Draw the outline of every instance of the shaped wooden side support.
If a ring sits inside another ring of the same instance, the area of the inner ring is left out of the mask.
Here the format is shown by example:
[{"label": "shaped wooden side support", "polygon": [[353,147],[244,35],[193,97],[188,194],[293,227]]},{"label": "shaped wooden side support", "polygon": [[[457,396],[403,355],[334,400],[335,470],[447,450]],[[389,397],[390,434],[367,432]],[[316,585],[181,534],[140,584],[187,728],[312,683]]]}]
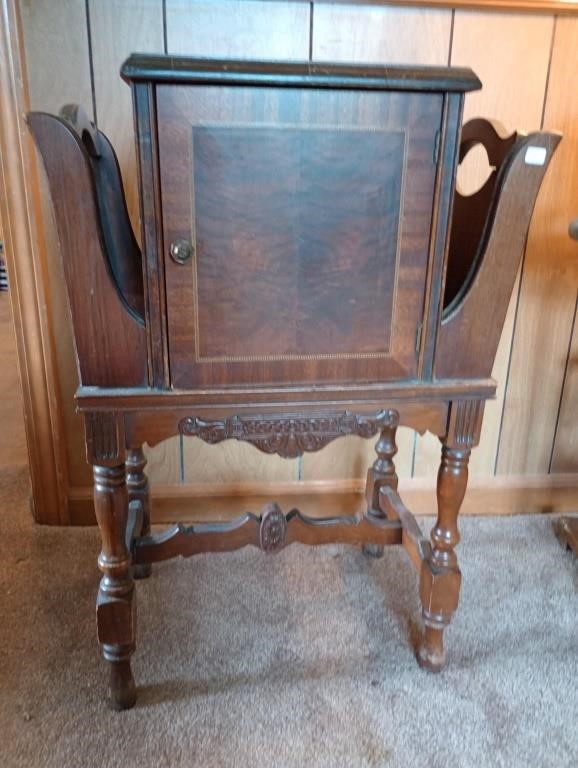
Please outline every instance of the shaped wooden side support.
[{"label": "shaped wooden side support", "polygon": [[[500,151],[500,139],[495,128],[478,119],[472,128],[464,127],[466,149],[477,141],[487,146],[491,160],[501,165],[475,197],[474,204],[457,194],[449,257],[445,306],[436,348],[434,370],[436,378],[485,377],[490,376],[535,202],[542,180],[561,137],[550,133],[535,133],[519,138],[510,146],[512,140],[505,140]],[[480,333],[480,318],[492,318]]]},{"label": "shaped wooden side support", "polygon": [[147,383],[147,364],[146,337],[142,312],[144,305],[140,256],[128,219],[116,158],[105,136],[91,126],[86,118],[75,117],[77,129],[65,120],[37,111],[28,115],[28,122],[43,159],[50,188],[60,245],[74,332],[79,375],[83,385],[108,387],[123,386],[141,386]]}]

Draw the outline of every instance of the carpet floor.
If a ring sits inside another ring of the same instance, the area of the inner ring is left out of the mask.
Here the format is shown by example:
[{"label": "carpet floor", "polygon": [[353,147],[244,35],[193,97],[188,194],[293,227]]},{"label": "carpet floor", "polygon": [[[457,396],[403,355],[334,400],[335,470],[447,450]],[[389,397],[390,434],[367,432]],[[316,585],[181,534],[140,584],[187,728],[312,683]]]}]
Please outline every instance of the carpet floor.
[{"label": "carpet floor", "polygon": [[410,562],[400,548],[387,549],[385,558],[372,562],[354,548],[291,546],[273,558],[250,548],[228,555],[207,555],[158,565],[151,579],[137,584],[139,616],[138,646],[132,663],[140,694],[135,709],[122,713],[109,712],[104,703],[106,672],[95,642],[94,602],[99,576],[95,564],[100,542],[96,529],[58,529],[34,526],[27,509],[28,479],[24,468],[0,471],[0,512],[3,522],[0,552],[0,759],[1,768],[204,766],[280,767],[497,768],[566,768],[578,766],[578,565],[558,546],[548,517],[463,518],[460,551],[463,580],[461,608],[446,635],[450,664],[440,676],[419,670],[411,651],[419,634],[417,586]]}]

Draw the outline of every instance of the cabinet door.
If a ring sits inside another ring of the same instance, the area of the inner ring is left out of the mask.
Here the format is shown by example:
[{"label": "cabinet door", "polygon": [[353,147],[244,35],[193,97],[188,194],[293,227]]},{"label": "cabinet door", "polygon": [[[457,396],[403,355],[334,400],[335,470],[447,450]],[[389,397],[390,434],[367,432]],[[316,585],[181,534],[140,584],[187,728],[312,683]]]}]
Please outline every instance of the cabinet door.
[{"label": "cabinet door", "polygon": [[179,388],[290,383],[294,385],[327,382],[372,382],[415,378],[417,370],[416,338],[423,313],[435,175],[434,146],[441,119],[442,96],[435,94],[240,87],[160,85],[157,89],[157,101],[171,383]]}]

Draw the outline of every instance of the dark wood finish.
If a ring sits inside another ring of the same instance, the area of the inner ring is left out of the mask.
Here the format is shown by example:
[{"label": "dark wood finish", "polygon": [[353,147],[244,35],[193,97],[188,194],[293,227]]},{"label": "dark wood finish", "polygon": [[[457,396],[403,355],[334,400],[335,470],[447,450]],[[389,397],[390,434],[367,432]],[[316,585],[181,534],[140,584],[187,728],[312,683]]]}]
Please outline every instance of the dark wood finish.
[{"label": "dark wood finish", "polygon": [[[138,502],[140,509],[140,526],[134,537],[145,537],[150,535],[150,522],[151,518],[150,507],[150,495],[148,479],[145,470],[147,461],[141,447],[128,449],[126,457],[126,480],[128,492],[129,503]],[[133,578],[138,579],[147,578],[151,573],[150,565],[135,565],[133,571]]]},{"label": "dark wood finish", "polygon": [[459,133],[463,110],[463,100],[452,93],[445,96],[440,142],[441,162],[438,162],[438,170],[432,216],[430,256],[426,292],[426,309],[424,315],[424,326],[419,340],[421,344],[421,355],[420,378],[427,380],[432,378],[436,340],[438,331],[442,305],[444,271],[446,267],[449,244],[450,223],[455,185],[459,145],[456,139]]},{"label": "dark wood finish", "polygon": [[423,534],[415,518],[402,501],[398,493],[393,487],[386,485],[380,489],[379,500],[380,509],[388,520],[398,520],[402,527],[402,543],[418,572],[421,571],[423,561],[431,558],[431,543]]},{"label": "dark wood finish", "polygon": [[[366,483],[366,499],[368,510],[368,515],[378,518],[382,517],[379,498],[381,488],[387,486],[397,490],[398,480],[395,468],[394,457],[397,452],[396,433],[399,422],[399,412],[391,411],[391,417],[389,421],[381,430],[379,439],[375,447],[377,457],[373,465],[368,471]],[[377,544],[371,543],[364,546],[364,553],[369,556],[377,558],[383,556],[384,548]]]},{"label": "dark wood finish", "polygon": [[208,84],[223,85],[281,86],[285,88],[336,89],[418,92],[466,92],[481,88],[481,82],[469,68],[447,67],[362,66],[351,64],[338,64],[233,60],[196,59],[176,56],[132,54],[121,67],[121,76],[129,83],[162,83],[198,85]]},{"label": "dark wood finish", "polygon": [[[55,118],[34,114],[30,120],[48,171],[63,248],[82,382],[76,401],[85,419],[88,461],[94,466],[96,512],[103,539],[98,615],[99,638],[112,669],[112,704],[120,709],[134,704],[135,691],[129,664],[135,641],[133,577],[149,575],[151,563],[180,555],[230,551],[252,544],[271,554],[290,544],[351,543],[380,556],[385,545],[402,543],[419,573],[425,635],[417,657],[421,665],[437,672],[445,661],[443,633],[457,607],[461,580],[455,548],[459,540],[457,517],[466,490],[468,458],[479,439],[484,404],[497,388],[489,375],[521,246],[539,184],[559,138],[544,133],[505,143],[484,121],[466,125],[461,153],[458,144],[464,91],[480,86],[476,76],[465,70],[193,61],[180,58],[137,56],[125,63],[123,75],[133,86],[141,193],[145,331],[139,323],[134,265],[138,260],[126,217],[118,171],[106,139],[72,111],[77,132]],[[319,449],[343,435],[378,436],[376,460],[368,472],[365,509],[350,517],[312,519],[293,508],[285,514],[276,502],[266,504],[260,516],[248,513],[231,522],[177,525],[159,534],[150,533],[150,501],[142,448],[179,434],[214,444],[230,438],[248,442],[261,451],[291,458]],[[438,435],[443,445],[437,486],[438,518],[428,541],[397,493],[395,434],[399,424]],[[457,163],[477,140],[486,142],[497,169],[489,192],[456,209],[456,216],[472,217],[475,227],[451,219]],[[80,257],[83,240],[92,248],[90,266]],[[118,222],[105,236],[102,222]],[[76,216],[78,194],[84,216]]]},{"label": "dark wood finish", "polygon": [[133,87],[133,100],[137,145],[143,251],[143,265],[145,284],[145,315],[147,335],[148,365],[148,380],[151,387],[165,388],[169,386],[168,346],[166,331],[166,297],[163,288],[165,282],[162,233],[160,225],[161,209],[158,158],[158,143],[156,127],[156,99],[152,85],[145,83]]},{"label": "dark wood finish", "polygon": [[164,244],[190,241],[195,255],[187,265],[170,258],[165,261],[171,381],[178,388],[336,381],[404,380],[416,378],[420,349],[415,345],[424,307],[432,206],[436,174],[435,149],[441,122],[442,97],[437,94],[276,89],[272,88],[159,86],[157,92]]},{"label": "dark wood finish", "polygon": [[[453,282],[451,289],[454,298],[446,307],[439,330],[435,361],[435,376],[441,379],[456,376],[482,377],[491,375],[492,368],[513,287],[521,258],[534,205],[544,175],[561,137],[550,133],[535,133],[518,139],[503,161],[491,192],[489,207],[471,217],[475,227],[479,230],[479,221],[483,220],[481,240],[470,244],[474,254],[460,250],[468,269],[456,270],[455,261],[452,270],[465,274],[465,281],[458,286]],[[464,225],[455,219],[454,230],[459,238]],[[481,316],[487,320],[483,333],[477,332]],[[489,129],[479,136],[479,143],[483,143],[491,133]],[[539,160],[538,164],[528,163],[528,157]],[[460,209],[455,212],[467,216],[467,211]],[[482,195],[476,202],[487,203]],[[454,251],[461,254],[457,246]]]},{"label": "dark wood finish", "polygon": [[77,105],[67,105],[60,110],[60,117],[71,125],[87,150],[92,170],[101,227],[105,244],[105,253],[109,269],[121,299],[133,316],[140,324],[144,324],[144,296],[142,262],[141,252],[132,229],[126,204],[118,160],[111,144],[106,136],[95,128],[82,108]]},{"label": "dark wood finish", "polygon": [[104,657],[110,664],[110,684],[111,704],[114,709],[124,709],[132,706],[136,698],[136,690],[130,667],[130,657],[134,651],[136,622],[134,592],[131,568],[131,556],[126,546],[125,531],[128,520],[128,499],[124,464],[113,466],[101,466],[94,464],[94,497],[95,511],[102,538],[102,551],[98,560],[99,567],[103,574],[97,600],[97,617],[98,639],[101,644]]},{"label": "dark wood finish", "polygon": [[370,542],[381,546],[401,543],[401,530],[399,525],[383,519],[368,515],[352,517],[310,518],[294,509],[284,516],[277,504],[267,504],[259,517],[249,513],[230,522],[220,523],[204,523],[187,526],[178,524],[160,534],[137,539],[134,546],[133,561],[138,564],[162,561],[179,555],[187,557],[205,552],[227,552],[251,545],[270,553],[277,552],[285,546],[294,543],[313,545],[336,543],[361,545]]},{"label": "dark wood finish", "polygon": [[459,158],[460,164],[471,150],[481,143],[486,151],[489,163],[493,170],[483,186],[473,194],[463,195],[457,190],[454,197],[454,208],[444,296],[444,310],[448,311],[453,303],[458,303],[469,287],[481,260],[485,244],[483,234],[488,220],[487,216],[498,182],[498,173],[517,139],[516,133],[503,138],[498,126],[482,119],[475,119],[468,122],[462,129]]},{"label": "dark wood finish", "polygon": [[337,438],[347,435],[355,435],[366,438],[373,436],[385,425],[395,424],[400,420],[396,411],[385,410],[372,415],[361,415],[348,412],[333,414],[327,412],[316,414],[276,414],[270,417],[261,415],[252,417],[236,416],[223,420],[207,421],[194,417],[187,417],[179,422],[179,432],[184,435],[198,437],[211,445],[227,439],[234,439],[249,442],[264,453],[273,453],[286,458],[295,458],[305,453],[319,450]]},{"label": "dark wood finish", "polygon": [[[49,182],[67,283],[72,289],[68,292],[80,377],[83,384],[98,386],[142,386],[146,384],[147,358],[145,344],[145,329],[128,307],[129,298],[123,298],[110,266],[111,262],[122,263],[125,258],[130,259],[124,274],[134,265],[134,252],[120,251],[109,257],[102,219],[97,200],[93,167],[85,144],[73,128],[63,120],[43,113],[30,113],[28,121],[43,159]],[[114,200],[122,199],[122,188],[119,183]],[[111,234],[109,245],[117,242]],[[122,217],[125,204],[117,217]]]}]

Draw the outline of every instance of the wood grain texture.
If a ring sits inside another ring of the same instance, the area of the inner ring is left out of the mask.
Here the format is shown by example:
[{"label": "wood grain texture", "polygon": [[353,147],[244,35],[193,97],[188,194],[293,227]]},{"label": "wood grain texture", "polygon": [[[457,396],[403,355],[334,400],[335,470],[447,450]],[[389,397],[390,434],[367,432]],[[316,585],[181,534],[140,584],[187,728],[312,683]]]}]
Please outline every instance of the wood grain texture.
[{"label": "wood grain texture", "polygon": [[289,481],[298,479],[299,460],[283,459],[277,456],[264,455],[253,446],[230,441],[217,445],[208,445],[195,438],[184,437],[183,441],[184,479],[186,483],[210,483],[219,484],[246,481]]},{"label": "wood grain texture", "polygon": [[[172,385],[181,389],[199,386],[347,381],[351,382],[409,380],[417,375],[416,329],[422,318],[436,168],[433,158],[436,128],[441,124],[441,98],[438,94],[261,88],[161,85],[157,89],[164,236],[167,242],[191,241],[196,255],[185,265],[165,259],[168,328]],[[227,128],[228,123],[254,123],[275,126],[264,129]],[[214,174],[214,168],[225,168],[223,177]]]},{"label": "wood grain texture", "polygon": [[[443,65],[448,62],[451,28],[451,11],[426,11],[413,9],[354,7],[315,3],[314,7],[312,51],[313,59],[365,63],[393,63]],[[317,454],[304,456],[301,475],[305,480],[354,477],[363,478],[376,457],[372,442],[349,438]],[[398,450],[395,460],[398,476],[403,477],[411,476],[413,459],[414,435],[408,429],[400,429],[397,434]]]},{"label": "wood grain texture", "polygon": [[[87,30],[84,0],[57,0],[49,3],[24,0],[20,3],[22,16],[23,50],[26,62],[29,109],[43,110],[56,114],[65,103],[74,102],[83,105],[89,116],[93,115]],[[75,412],[73,396],[78,384],[74,351],[56,228],[45,175],[39,163],[38,187],[31,190],[39,199],[39,247],[44,253],[46,276],[48,326],[45,331],[53,335],[55,360],[52,385],[58,392],[62,411],[61,426],[55,431],[66,457],[66,471],[70,485],[83,485],[90,482],[91,472],[85,460],[83,421]],[[35,293],[22,300],[28,303],[39,300]],[[39,378],[34,386],[39,390],[45,386]]]},{"label": "wood grain texture", "polygon": [[130,89],[120,78],[119,73],[121,65],[128,55],[137,50],[160,54],[164,50],[162,0],[150,0],[146,3],[141,0],[108,0],[104,3],[97,0],[91,0],[89,4],[94,85],[98,128],[104,132],[110,140],[116,152],[121,170],[129,212],[135,233],[140,241],[139,207],[131,93]]},{"label": "wood grain texture", "polygon": [[575,88],[578,42],[578,18],[558,19],[556,26],[544,121],[545,127],[561,131],[564,137],[541,191],[529,236],[523,271],[521,288],[497,466],[498,473],[540,474],[548,472],[573,325],[578,281],[578,262],[575,242],[568,237],[568,225],[575,216],[578,196],[578,127],[578,101],[567,97]]},{"label": "wood grain texture", "polygon": [[93,117],[92,98],[86,17],[84,0],[52,0],[48,3],[35,0],[20,0],[24,42],[30,97],[31,109],[57,114],[61,106],[67,103],[81,104],[89,116]]},{"label": "wood grain texture", "polygon": [[[449,305],[441,326],[437,342],[435,373],[441,379],[450,378],[459,374],[465,376],[490,376],[511,294],[523,253],[532,212],[542,181],[561,138],[558,133],[534,132],[517,140],[506,161],[506,172],[498,174],[494,196],[491,205],[491,231],[483,242],[478,257],[480,262],[466,291],[457,295],[454,303]],[[529,152],[542,152],[544,156],[541,166],[527,163]],[[473,230],[475,216],[462,209],[464,198],[459,198],[456,208],[462,216],[467,216]],[[493,328],[489,323],[484,334],[477,333],[479,317],[492,318]],[[468,339],[468,346],[457,366],[456,350],[463,339]],[[458,230],[456,236],[466,240]]]},{"label": "wood grain texture", "polygon": [[[162,53],[164,49],[162,0],[143,1],[139,0],[109,0],[104,3],[97,0],[91,0],[89,5],[95,96],[98,127],[108,136],[116,152],[121,170],[129,214],[137,240],[142,241],[141,236],[132,102],[130,88],[120,79],[119,72],[123,62],[133,51],[146,51],[152,53]],[[166,483],[181,482],[181,463],[180,442],[177,437],[146,451],[148,464],[147,471],[151,481]]]},{"label": "wood grain texture", "polygon": [[[242,3],[219,0],[215,2],[185,2],[181,0],[166,0],[167,52],[199,56],[305,60],[309,53],[309,3],[272,2]],[[183,461],[185,481],[192,482],[222,483],[245,477],[263,480],[281,480],[298,479],[298,464],[296,460],[284,460],[274,456],[263,456],[251,447],[234,442],[217,446],[209,446],[196,439],[185,439],[183,443]]]},{"label": "wood grain texture", "polygon": [[[550,470],[552,472],[578,472],[578,321],[575,313],[572,339],[567,364],[560,407]],[[578,242],[575,244],[576,256],[578,260]],[[575,208],[578,212],[578,200]]]},{"label": "wood grain texture", "polygon": [[167,52],[205,57],[303,60],[309,57],[309,2],[274,2],[268,1],[245,3],[232,0],[166,0]]},{"label": "wood grain texture", "polygon": [[118,386],[142,386],[146,383],[147,369],[145,328],[129,312],[115,289],[108,263],[101,218],[98,209],[91,161],[79,135],[71,126],[60,119],[42,112],[30,112],[28,118],[29,126],[42,156],[49,181],[62,252],[68,299],[75,336],[75,343],[81,380],[83,384],[103,387]]},{"label": "wood grain texture", "polygon": [[[539,128],[545,92],[554,19],[546,16],[524,16],[509,14],[474,13],[456,12],[452,45],[451,65],[470,65],[482,82],[483,90],[466,95],[463,121],[480,116],[495,119],[504,125],[507,133],[513,130],[530,130]],[[486,476],[494,473],[506,385],[509,357],[514,328],[517,293],[517,282],[513,291],[492,373],[498,384],[496,399],[487,403],[480,444],[472,453],[469,469],[472,476]],[[417,439],[414,471],[416,476],[425,476],[435,472],[439,461],[439,442],[431,436]],[[471,191],[479,186],[486,172],[487,159],[482,156],[460,178],[462,187]],[[491,39],[491,56],[487,45]]]},{"label": "wood grain texture", "polygon": [[0,442],[0,466],[24,465],[28,463],[28,456],[24,426],[22,390],[19,375],[16,351],[16,343],[9,294],[5,292],[0,292],[0,418],[4,435],[8,438]]},{"label": "wood grain texture", "polygon": [[343,61],[359,63],[373,63],[447,65],[451,30],[451,10],[430,10],[390,7],[381,8],[367,7],[362,8],[329,4],[314,4],[312,58],[319,61]]}]

